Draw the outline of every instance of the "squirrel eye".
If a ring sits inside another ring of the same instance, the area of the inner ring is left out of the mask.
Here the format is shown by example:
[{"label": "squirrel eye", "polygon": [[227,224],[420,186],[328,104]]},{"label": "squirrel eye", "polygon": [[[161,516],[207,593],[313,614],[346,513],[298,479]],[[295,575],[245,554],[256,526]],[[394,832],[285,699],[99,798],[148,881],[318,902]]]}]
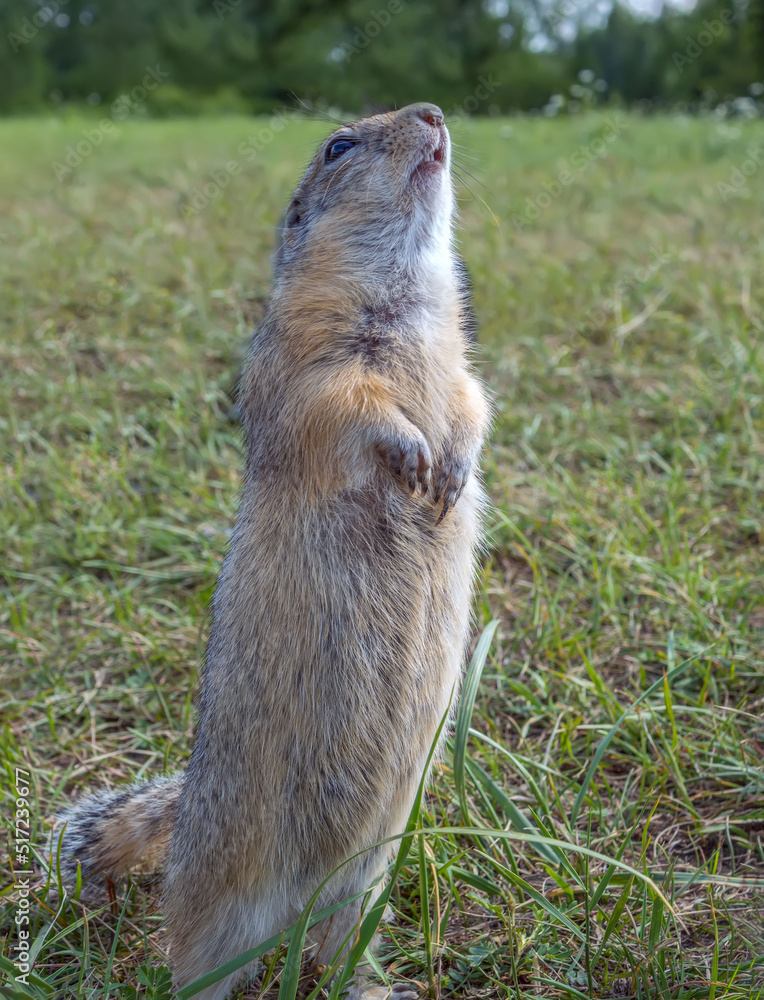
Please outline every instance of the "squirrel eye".
[{"label": "squirrel eye", "polygon": [[355,145],[355,141],[347,137],[338,137],[328,144],[325,155],[326,162],[336,160]]}]

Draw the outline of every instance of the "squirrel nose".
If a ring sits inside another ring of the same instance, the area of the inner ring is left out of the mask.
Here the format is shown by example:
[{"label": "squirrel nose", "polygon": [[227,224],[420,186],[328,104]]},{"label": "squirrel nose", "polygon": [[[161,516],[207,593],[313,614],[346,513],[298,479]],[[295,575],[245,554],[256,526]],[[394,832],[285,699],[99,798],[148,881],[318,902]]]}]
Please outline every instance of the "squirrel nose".
[{"label": "squirrel nose", "polygon": [[416,115],[422,120],[433,127],[438,128],[444,124],[444,116],[442,110],[436,105],[427,103],[423,103],[412,107]]}]

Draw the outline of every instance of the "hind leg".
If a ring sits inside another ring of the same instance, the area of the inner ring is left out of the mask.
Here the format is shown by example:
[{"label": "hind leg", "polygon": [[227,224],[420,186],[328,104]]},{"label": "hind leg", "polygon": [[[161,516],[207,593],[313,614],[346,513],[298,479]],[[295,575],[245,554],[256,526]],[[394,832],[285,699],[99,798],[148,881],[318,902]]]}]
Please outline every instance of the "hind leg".
[{"label": "hind leg", "polygon": [[[167,929],[168,945],[175,989],[186,986],[200,976],[214,969],[257,944],[256,936],[250,932],[252,921],[244,908],[227,901],[202,909],[188,909],[182,916],[178,913],[168,913]],[[257,971],[257,963],[252,963],[207,988],[197,995],[196,1000],[223,1000],[236,983]]]},{"label": "hind leg", "polygon": [[[257,902],[233,896],[178,906],[173,905],[173,896],[168,892],[165,899],[169,953],[176,990],[182,987],[264,941],[290,922],[286,916],[268,906],[267,900],[259,898]],[[194,1000],[223,1000],[236,984],[256,973],[259,965],[257,959],[197,994]]]},{"label": "hind leg", "polygon": [[[379,884],[370,894],[366,907],[362,913],[362,900],[349,904],[311,929],[309,937],[315,948],[315,962],[322,965],[338,964],[337,973],[342,972],[344,961],[337,962],[338,957],[344,959],[357,940],[358,932],[364,915],[380,895],[384,884]],[[415,1000],[419,995],[405,984],[395,984],[391,990],[386,987],[372,985],[369,980],[373,973],[369,965],[362,959],[355,968],[346,1000],[385,1000],[391,996],[396,1000]],[[342,900],[364,890],[374,879],[374,873],[383,871],[388,859],[387,850],[383,849],[373,857],[367,857],[366,862],[350,875],[343,874],[342,886],[332,887],[331,897],[320,900],[320,908]],[[374,952],[379,941],[376,933],[369,947]]]},{"label": "hind leg", "polygon": [[[343,908],[313,927],[309,934],[309,939],[315,950],[314,957],[317,964],[328,966],[345,957],[356,941],[363,915],[361,911],[361,899]],[[358,888],[347,886],[333,895],[331,900],[321,899],[321,907],[355,894],[363,889],[363,884]],[[382,888],[378,888],[372,895],[369,906],[379,894]],[[376,936],[372,943],[372,951],[376,945]],[[339,962],[339,972],[342,968],[342,962]]]}]

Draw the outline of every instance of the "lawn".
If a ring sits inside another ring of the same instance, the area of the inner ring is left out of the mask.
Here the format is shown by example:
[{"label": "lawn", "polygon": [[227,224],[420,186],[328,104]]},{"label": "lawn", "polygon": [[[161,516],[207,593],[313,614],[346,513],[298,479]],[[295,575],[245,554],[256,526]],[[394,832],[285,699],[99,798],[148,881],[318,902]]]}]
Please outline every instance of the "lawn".
[{"label": "lawn", "polygon": [[[764,122],[613,114],[459,122],[453,128],[465,184],[460,183],[460,244],[472,273],[481,334],[478,361],[494,397],[497,420],[482,462],[494,506],[476,605],[476,635],[490,620],[499,622],[473,705],[426,798],[419,825],[431,831],[416,841],[393,893],[396,921],[384,932],[383,965],[445,998],[761,998],[764,994],[764,524]],[[130,998],[164,957],[156,881],[147,874],[95,902],[57,901],[44,889],[23,897],[11,818],[26,769],[33,842],[44,839],[45,820],[80,790],[182,767],[188,758],[209,601],[236,511],[242,451],[233,398],[237,369],[268,294],[274,225],[326,125],[288,115],[277,120],[129,121],[103,132],[95,119],[0,121],[0,428],[2,432],[0,623],[7,852],[3,882],[5,957],[19,941],[15,917],[27,912],[36,979],[4,989],[4,996]],[[269,959],[265,983],[247,988],[247,998],[276,990],[283,966]],[[137,995],[159,998],[163,987],[143,985]]]}]

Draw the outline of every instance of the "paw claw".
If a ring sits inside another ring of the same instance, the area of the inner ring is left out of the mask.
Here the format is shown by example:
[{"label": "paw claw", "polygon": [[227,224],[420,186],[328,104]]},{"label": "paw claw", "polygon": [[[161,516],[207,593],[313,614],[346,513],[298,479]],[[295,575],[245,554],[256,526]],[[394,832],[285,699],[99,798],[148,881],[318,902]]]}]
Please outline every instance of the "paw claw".
[{"label": "paw claw", "polygon": [[423,496],[428,491],[432,474],[430,449],[424,437],[410,437],[400,436],[391,441],[390,446],[384,441],[377,446],[387,461],[388,466],[392,472],[403,480],[412,496],[420,490]]},{"label": "paw claw", "polygon": [[421,993],[407,984],[400,983],[393,984],[391,988],[385,987],[373,987],[365,989],[358,997],[358,1000],[419,1000]]},{"label": "paw claw", "polygon": [[467,483],[472,467],[473,461],[470,457],[458,456],[453,453],[446,452],[436,478],[437,485],[434,492],[434,504],[436,505],[442,502],[442,507],[436,521],[437,525],[442,521],[459,500]]},{"label": "paw claw", "polygon": [[429,464],[424,470],[424,471],[420,478],[422,496],[425,496],[428,492],[430,488],[432,480],[432,473]]}]

